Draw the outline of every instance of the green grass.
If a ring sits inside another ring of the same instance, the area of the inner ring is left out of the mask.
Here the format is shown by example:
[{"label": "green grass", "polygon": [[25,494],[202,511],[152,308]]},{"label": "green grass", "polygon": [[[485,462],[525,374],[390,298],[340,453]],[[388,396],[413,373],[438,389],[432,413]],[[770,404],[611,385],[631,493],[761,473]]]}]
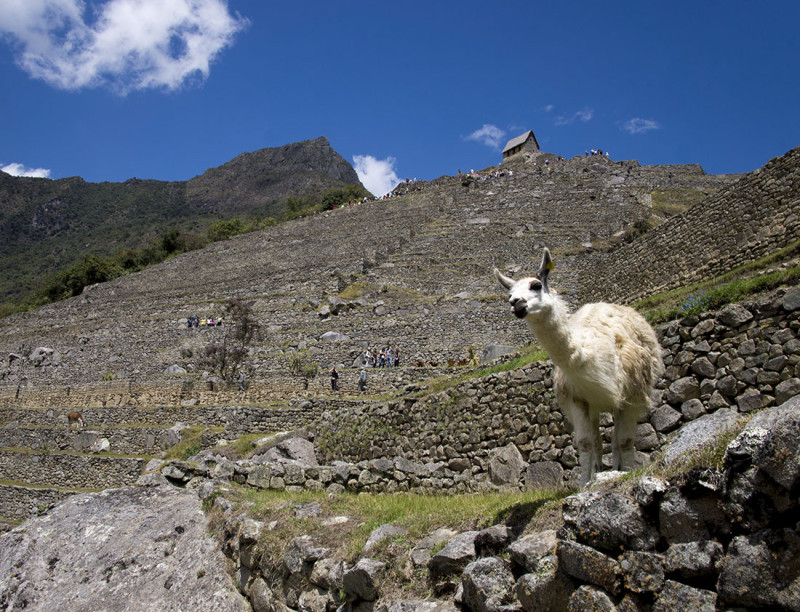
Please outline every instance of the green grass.
[{"label": "green grass", "polygon": [[198,453],[202,448],[201,438],[204,433],[219,433],[225,429],[221,427],[209,428],[202,425],[192,425],[181,432],[182,438],[180,442],[169,449],[165,455],[164,459],[177,459],[184,460]]},{"label": "green grass", "polygon": [[494,374],[519,369],[535,362],[542,362],[548,359],[548,353],[534,345],[530,345],[521,349],[519,355],[508,361],[485,367],[467,371],[458,375],[449,375],[431,379],[425,383],[425,388],[416,395],[420,395],[439,392],[454,387],[463,382],[474,379],[488,376]]},{"label": "green grass", "polygon": [[[390,524],[407,529],[407,533],[388,540],[370,553],[370,557],[386,562],[390,567],[405,563],[409,552],[418,541],[438,528],[448,528],[458,531],[478,529],[505,522],[523,526],[531,522],[542,509],[559,501],[569,493],[565,490],[541,490],[521,492],[447,495],[428,495],[411,493],[358,495],[346,494],[330,498],[323,492],[308,492],[296,493],[256,490],[238,487],[233,494],[252,517],[267,522],[277,522],[273,529],[263,531],[260,546],[267,556],[276,560],[282,558],[287,543],[301,535],[310,535],[320,544],[332,549],[332,557],[352,562],[359,556],[372,531],[381,525]],[[315,502],[322,508],[318,517],[305,519],[295,519],[293,508],[296,504]],[[349,520],[342,525],[322,526],[324,518],[346,516]],[[427,584],[417,584],[415,588],[425,591]]]},{"label": "green grass", "polygon": [[667,216],[672,216],[680,213],[684,211],[707,198],[714,190],[678,189],[672,189],[656,190],[651,193],[653,210]]},{"label": "green grass", "polygon": [[764,272],[765,269],[800,256],[800,240],[768,256],[736,268],[714,279],[690,285],[648,297],[633,303],[632,306],[638,310],[652,323],[660,323],[685,316],[698,314],[744,300],[751,296],[786,285],[796,285],[800,280],[800,265],[794,265],[785,269]]}]

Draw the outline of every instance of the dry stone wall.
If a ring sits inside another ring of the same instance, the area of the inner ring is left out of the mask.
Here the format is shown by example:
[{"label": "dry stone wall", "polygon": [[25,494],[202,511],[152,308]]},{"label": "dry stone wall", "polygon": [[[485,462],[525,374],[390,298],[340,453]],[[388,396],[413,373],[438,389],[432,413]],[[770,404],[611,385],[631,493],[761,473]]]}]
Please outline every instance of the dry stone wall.
[{"label": "dry stone wall", "polygon": [[596,255],[586,262],[579,282],[582,301],[609,300],[627,303],[649,295],[720,275],[734,268],[769,254],[800,239],[800,146],[771,161],[762,168],[745,176],[738,181],[629,244],[607,255]]},{"label": "dry stone wall", "polygon": [[2,450],[0,454],[0,480],[24,482],[29,484],[47,486],[56,483],[60,486],[77,489],[103,489],[136,482],[145,464],[144,459],[136,458],[108,457],[59,453],[43,453]]},{"label": "dry stone wall", "polygon": [[42,487],[36,488],[4,484],[0,484],[0,508],[2,508],[2,518],[18,521],[25,520],[69,497],[76,492]]},{"label": "dry stone wall", "polygon": [[[552,392],[552,365],[534,364],[521,369],[464,382],[444,391],[418,400],[413,395],[381,405],[353,407],[343,411],[327,410],[315,427],[316,439],[324,463],[337,459],[355,462],[400,457],[422,463],[438,463],[455,473],[470,475],[475,482],[518,485],[576,484],[580,472],[569,426],[562,415]],[[725,408],[744,414],[783,402],[800,393],[800,288],[752,303],[732,305],[719,311],[662,325],[657,330],[663,348],[666,373],[658,384],[652,408],[638,425],[635,443],[638,459],[643,464],[667,442],[672,432],[706,414]],[[605,468],[610,467],[611,416],[604,414],[601,420]],[[512,470],[512,480],[499,464],[513,463],[516,454],[528,467]]]}]

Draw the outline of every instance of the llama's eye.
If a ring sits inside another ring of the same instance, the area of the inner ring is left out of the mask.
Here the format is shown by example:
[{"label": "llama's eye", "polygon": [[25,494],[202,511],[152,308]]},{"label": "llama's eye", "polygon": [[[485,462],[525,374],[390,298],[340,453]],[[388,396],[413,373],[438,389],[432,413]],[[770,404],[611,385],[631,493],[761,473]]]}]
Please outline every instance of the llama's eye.
[{"label": "llama's eye", "polygon": [[534,291],[540,291],[542,288],[542,284],[540,281],[536,280],[537,281],[532,281],[530,284],[530,289]]}]

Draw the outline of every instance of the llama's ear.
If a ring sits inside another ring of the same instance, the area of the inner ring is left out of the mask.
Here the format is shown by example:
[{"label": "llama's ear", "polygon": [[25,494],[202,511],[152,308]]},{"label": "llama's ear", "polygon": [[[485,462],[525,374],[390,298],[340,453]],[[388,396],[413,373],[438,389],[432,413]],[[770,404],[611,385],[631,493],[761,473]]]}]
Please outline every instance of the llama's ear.
[{"label": "llama's ear", "polygon": [[547,280],[550,272],[555,266],[549,249],[545,248],[543,252],[543,256],[538,273],[538,278],[542,283],[545,291],[549,291]]},{"label": "llama's ear", "polygon": [[511,288],[515,281],[511,278],[504,275],[496,268],[494,268],[494,274],[497,279],[502,286],[507,289]]}]

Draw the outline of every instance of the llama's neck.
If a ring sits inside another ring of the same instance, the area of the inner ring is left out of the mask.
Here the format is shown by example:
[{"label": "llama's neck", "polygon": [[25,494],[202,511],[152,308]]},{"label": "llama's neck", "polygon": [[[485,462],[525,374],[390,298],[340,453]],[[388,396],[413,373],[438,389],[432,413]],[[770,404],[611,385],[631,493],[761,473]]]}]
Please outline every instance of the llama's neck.
[{"label": "llama's neck", "polygon": [[527,322],[539,342],[548,353],[552,362],[563,369],[569,367],[570,363],[578,357],[579,348],[573,339],[568,323],[568,314],[565,306],[560,300],[556,299],[550,308],[539,313],[535,316],[527,316]]}]

